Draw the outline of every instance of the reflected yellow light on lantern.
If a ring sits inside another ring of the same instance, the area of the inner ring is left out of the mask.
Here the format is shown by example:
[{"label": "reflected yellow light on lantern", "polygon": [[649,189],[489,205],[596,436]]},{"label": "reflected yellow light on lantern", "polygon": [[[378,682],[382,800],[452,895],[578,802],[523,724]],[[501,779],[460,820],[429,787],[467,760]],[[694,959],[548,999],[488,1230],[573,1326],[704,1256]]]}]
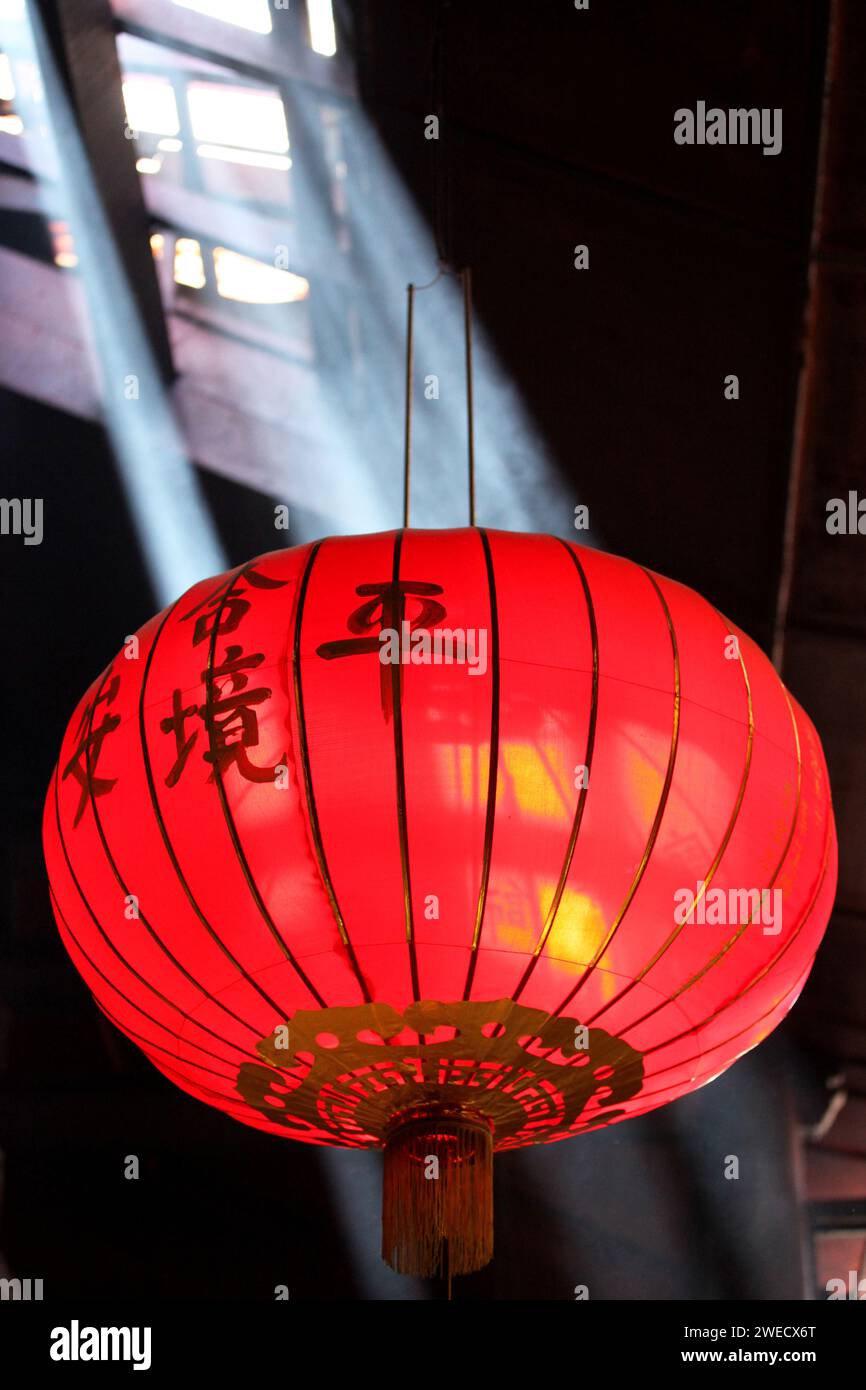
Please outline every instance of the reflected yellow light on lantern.
[{"label": "reflected yellow light on lantern", "polygon": [[175,246],[174,267],[174,279],[177,284],[195,289],[202,289],[207,284],[200,244],[197,240],[190,238],[178,238]]},{"label": "reflected yellow light on lantern", "polygon": [[307,6],[311,48],[322,56],[333,56],[336,52],[336,38],[332,0],[307,0]]},{"label": "reflected yellow light on lantern", "polygon": [[224,299],[253,304],[275,304],[295,302],[306,298],[309,292],[308,280],[284,270],[222,247],[214,249],[214,265],[218,292]]},{"label": "reflected yellow light on lantern", "polygon": [[460,793],[463,804],[467,806],[471,805],[473,796],[473,766],[474,762],[473,755],[473,749],[468,745],[461,745],[456,749],[458,761]]},{"label": "reflected yellow light on lantern", "polygon": [[124,80],[122,87],[127,123],[132,131],[172,137],[177,135],[180,127],[176,99],[172,84],[166,79],[141,75],[135,75]]},{"label": "reflected yellow light on lantern", "polygon": [[13,135],[20,136],[24,130],[23,120],[17,115],[11,114],[4,116],[0,116],[0,131]]},{"label": "reflected yellow light on lantern", "polygon": [[149,240],[154,259],[159,260],[163,260],[165,245],[165,238],[163,233],[153,233]]},{"label": "reflected yellow light on lantern", "polygon": [[268,34],[272,32],[272,23],[268,0],[173,0],[177,6],[223,22],[261,34]]},{"label": "reflected yellow light on lantern", "polygon": [[159,140],[158,145],[158,150],[168,153],[172,153],[179,152],[183,147],[183,143],[181,139],[170,137],[164,137]]},{"label": "reflected yellow light on lantern", "polygon": [[[505,742],[500,750],[501,762],[497,783],[497,800],[509,794],[513,796],[520,811],[527,817],[561,823],[568,821],[573,817],[577,794],[573,804],[568,798],[569,777],[562,752],[556,745],[537,746],[531,743]],[[452,802],[465,808],[484,808],[487,803],[489,772],[489,747],[476,748],[465,744],[439,747],[437,754],[443,784],[450,789]]]},{"label": "reflected yellow light on lantern", "polygon": [[[587,965],[604,939],[606,930],[604,918],[598,906],[585,894],[567,887],[563,892],[545,948],[546,954],[583,965]],[[556,888],[556,882],[544,883],[539,892],[539,909],[542,922],[546,922]]]},{"label": "reflected yellow light on lantern", "polygon": [[528,816],[547,820],[562,821],[570,815],[551,770],[538,747],[530,743],[505,743],[501,751],[506,773],[520,810]]},{"label": "reflected yellow light on lantern", "polygon": [[10,101],[14,100],[16,92],[10,61],[8,55],[0,52],[0,100]]},{"label": "reflected yellow light on lantern", "polygon": [[540,936],[540,925],[536,919],[535,903],[527,894],[522,876],[505,873],[498,873],[488,892],[485,913],[485,930],[488,934],[488,939],[498,948],[530,952]]},{"label": "reflected yellow light on lantern", "polygon": [[287,156],[270,154],[256,151],[242,150],[224,146],[200,145],[197,149],[198,157],[221,160],[231,163],[263,168],[285,171],[291,168],[291,158]]},{"label": "reflected yellow light on lantern", "polygon": [[159,173],[162,167],[162,160],[157,156],[142,156],[137,159],[136,164],[137,171],[141,174],[150,175]]},{"label": "reflected yellow light on lantern", "polygon": [[274,154],[285,154],[289,149],[289,137],[282,99],[276,92],[221,83],[200,81],[191,83],[186,92],[193,133],[196,139],[209,145],[235,147]]},{"label": "reflected yellow light on lantern", "polygon": [[449,743],[436,745],[434,754],[437,770],[437,779],[443,795],[453,809],[459,808],[466,809],[472,805],[472,783],[474,759],[472,746],[465,744],[461,745]]},{"label": "reflected yellow light on lantern", "polygon": [[641,817],[651,821],[656,813],[664,782],[664,772],[637,748],[632,747],[627,750],[627,781],[635,808]]}]

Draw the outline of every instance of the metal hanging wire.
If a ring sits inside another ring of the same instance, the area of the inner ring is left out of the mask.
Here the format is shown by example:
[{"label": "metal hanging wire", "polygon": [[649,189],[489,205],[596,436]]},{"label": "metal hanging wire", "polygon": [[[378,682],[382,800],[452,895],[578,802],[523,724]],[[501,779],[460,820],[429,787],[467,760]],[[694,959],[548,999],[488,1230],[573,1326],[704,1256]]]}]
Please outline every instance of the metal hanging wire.
[{"label": "metal hanging wire", "polygon": [[445,115],[447,66],[446,61],[447,22],[452,8],[450,0],[439,0],[434,25],[432,61],[432,100],[438,123],[437,136],[433,146],[432,176],[433,180],[433,225],[439,268],[435,277],[427,284],[419,286],[409,283],[407,291],[403,525],[409,527],[413,412],[414,294],[433,288],[444,276],[452,275],[459,279],[462,286],[468,458],[468,499],[469,525],[475,526],[475,476],[472,308],[472,281],[469,267],[457,272],[452,267],[452,224],[453,210],[450,127]]},{"label": "metal hanging wire", "polygon": [[403,524],[408,529],[410,522],[410,488],[412,449],[414,336],[414,294],[433,288],[446,274],[454,274],[461,280],[463,304],[464,350],[466,390],[468,489],[469,526],[475,526],[475,482],[474,413],[472,310],[472,290],[471,271],[468,267],[458,272],[451,271],[440,262],[440,268],[433,280],[421,286],[410,283],[407,287],[405,386]]}]

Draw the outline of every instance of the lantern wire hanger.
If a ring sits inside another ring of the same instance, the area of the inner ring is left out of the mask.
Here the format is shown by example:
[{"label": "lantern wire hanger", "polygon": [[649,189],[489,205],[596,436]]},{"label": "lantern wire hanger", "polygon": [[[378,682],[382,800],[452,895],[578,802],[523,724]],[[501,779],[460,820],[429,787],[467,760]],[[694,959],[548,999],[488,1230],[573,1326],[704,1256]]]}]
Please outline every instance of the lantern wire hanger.
[{"label": "lantern wire hanger", "polygon": [[475,526],[475,480],[472,303],[472,276],[468,267],[456,271],[450,251],[452,244],[452,173],[450,157],[450,133],[444,116],[445,38],[445,12],[449,7],[448,0],[440,0],[435,23],[432,62],[433,86],[433,107],[438,125],[432,154],[433,192],[433,228],[436,242],[438,270],[433,279],[424,285],[408,284],[407,292],[405,410],[403,524],[407,529],[410,523],[410,481],[412,452],[414,299],[416,293],[431,289],[444,277],[453,276],[460,280],[462,288],[467,428],[468,506],[469,526]]},{"label": "lantern wire hanger", "polygon": [[403,525],[408,529],[410,522],[410,483],[412,450],[414,294],[433,288],[445,275],[454,275],[461,281],[463,301],[464,351],[466,388],[468,487],[468,514],[470,527],[475,525],[474,401],[473,395],[471,270],[467,267],[456,272],[445,262],[440,260],[437,275],[428,283],[420,286],[410,283],[407,288],[406,365],[405,390],[404,471],[403,506]]}]

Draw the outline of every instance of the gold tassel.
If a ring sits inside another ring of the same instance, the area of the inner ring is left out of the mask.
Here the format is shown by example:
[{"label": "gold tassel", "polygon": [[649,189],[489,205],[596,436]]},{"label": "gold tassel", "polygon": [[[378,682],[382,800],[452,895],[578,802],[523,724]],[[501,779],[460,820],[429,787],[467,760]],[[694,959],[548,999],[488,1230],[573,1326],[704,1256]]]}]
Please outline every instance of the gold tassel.
[{"label": "gold tassel", "polygon": [[382,1257],[399,1273],[429,1278],[471,1273],[489,1263],[493,1253],[493,1149],[491,1124],[481,1115],[452,1106],[429,1106],[402,1114],[393,1124],[385,1142],[382,1223],[383,1228]]}]

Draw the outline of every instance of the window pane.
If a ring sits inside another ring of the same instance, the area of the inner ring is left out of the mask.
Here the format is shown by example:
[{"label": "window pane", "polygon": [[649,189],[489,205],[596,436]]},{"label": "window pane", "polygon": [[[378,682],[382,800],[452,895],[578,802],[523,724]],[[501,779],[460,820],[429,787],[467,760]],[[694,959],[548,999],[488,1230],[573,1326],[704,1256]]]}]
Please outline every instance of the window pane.
[{"label": "window pane", "polygon": [[268,0],[173,0],[176,5],[231,24],[259,33],[266,34],[271,32],[272,26]]},{"label": "window pane", "polygon": [[127,121],[132,131],[171,137],[178,135],[180,126],[174,88],[168,79],[142,74],[137,74],[126,78],[123,82],[123,92]]},{"label": "window pane", "polygon": [[[301,275],[281,268],[279,263],[239,251],[199,234],[178,234],[168,227],[153,228],[150,243],[175,352],[182,358],[178,369],[209,380],[217,361],[227,362],[235,351],[257,356],[262,352],[311,364],[315,358],[310,311],[311,284]],[[275,357],[265,357],[250,378],[260,385],[259,374]]]},{"label": "window pane", "polygon": [[270,304],[291,303],[306,298],[309,292],[309,284],[307,280],[290,272],[219,246],[214,249],[214,263],[218,293],[224,298],[250,304]]},{"label": "window pane", "polygon": [[317,53],[324,56],[333,56],[336,52],[336,38],[333,15],[332,0],[307,0],[311,47]]},{"label": "window pane", "polygon": [[254,89],[209,82],[193,82],[188,85],[187,94],[194,138],[211,145],[232,146],[284,155],[289,150],[289,139],[282,100],[278,95]]},{"label": "window pane", "polygon": [[[230,68],[124,32],[117,37],[130,127],[137,133],[137,165],[150,211],[158,218],[180,224],[191,219],[176,202],[182,188],[197,198],[201,195],[267,209],[287,208],[291,202],[289,138],[281,94],[273,87],[240,79]],[[200,230],[207,231],[220,214],[215,203],[208,209],[200,202],[195,213]]]},{"label": "window pane", "polygon": [[13,101],[15,97],[15,88],[10,61],[6,53],[0,53],[0,101]]},{"label": "window pane", "polygon": [[177,284],[194,289],[202,289],[206,283],[204,264],[199,241],[193,238],[177,238],[174,260],[174,279]]}]

